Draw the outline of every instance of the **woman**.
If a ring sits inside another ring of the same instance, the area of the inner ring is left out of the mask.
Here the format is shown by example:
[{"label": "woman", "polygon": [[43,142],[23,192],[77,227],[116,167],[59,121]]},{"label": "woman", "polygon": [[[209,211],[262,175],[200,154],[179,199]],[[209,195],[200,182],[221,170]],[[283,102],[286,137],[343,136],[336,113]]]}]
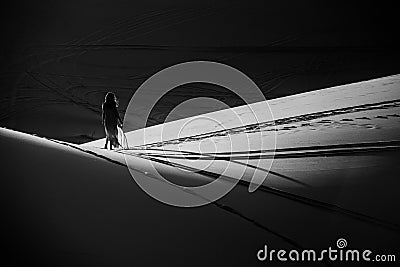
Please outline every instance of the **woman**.
[{"label": "woman", "polygon": [[106,95],[104,103],[102,105],[102,122],[105,129],[106,137],[105,149],[107,149],[108,142],[110,142],[110,149],[114,147],[119,147],[120,145],[118,141],[118,131],[117,126],[122,127],[122,122],[119,116],[117,109],[118,104],[117,103],[117,99],[114,93],[108,92]]}]

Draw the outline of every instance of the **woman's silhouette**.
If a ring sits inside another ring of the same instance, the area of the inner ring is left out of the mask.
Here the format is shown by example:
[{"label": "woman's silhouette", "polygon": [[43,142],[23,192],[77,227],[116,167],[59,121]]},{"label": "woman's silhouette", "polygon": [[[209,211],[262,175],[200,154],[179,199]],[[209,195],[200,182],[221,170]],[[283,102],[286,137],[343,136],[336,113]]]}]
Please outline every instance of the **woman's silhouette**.
[{"label": "woman's silhouette", "polygon": [[117,108],[118,104],[117,103],[117,99],[114,93],[108,92],[106,95],[104,103],[102,105],[102,122],[105,129],[106,137],[105,149],[107,149],[107,145],[110,141],[110,149],[114,147],[119,147],[120,145],[118,141],[118,131],[117,126],[122,127],[122,122],[119,115]]}]

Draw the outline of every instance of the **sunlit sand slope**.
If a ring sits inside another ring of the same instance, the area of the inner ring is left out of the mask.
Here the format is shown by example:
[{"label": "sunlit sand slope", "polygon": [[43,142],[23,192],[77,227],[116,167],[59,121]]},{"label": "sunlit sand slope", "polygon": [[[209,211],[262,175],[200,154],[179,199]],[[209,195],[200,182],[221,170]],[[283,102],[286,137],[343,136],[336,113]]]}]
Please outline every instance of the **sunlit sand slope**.
[{"label": "sunlit sand slope", "polygon": [[[388,203],[397,203],[398,182],[396,172],[400,141],[398,134],[400,129],[400,76],[396,75],[388,77],[315,91],[272,100],[268,102],[273,114],[273,121],[265,102],[207,114],[127,133],[131,149],[118,151],[127,156],[128,161],[132,157],[151,159],[160,169],[163,165],[177,167],[176,173],[167,177],[186,186],[194,183],[194,174],[186,171],[201,172],[206,176],[216,178],[220,173],[249,183],[255,177],[262,181],[264,187],[288,191],[294,194],[316,199],[325,203],[335,204],[356,211],[393,221],[400,221]],[[104,139],[82,145],[86,149],[103,151],[94,147],[103,145]]]},{"label": "sunlit sand slope", "polygon": [[[145,194],[133,181],[124,163],[123,155],[119,152],[83,148],[70,144],[41,138],[1,128],[0,135],[2,170],[3,222],[7,223],[2,235],[6,255],[14,263],[66,266],[121,266],[137,264],[170,264],[186,266],[189,261],[194,267],[210,264],[228,264],[232,266],[254,265],[258,263],[254,254],[265,244],[272,248],[310,248],[321,249],[333,246],[338,238],[345,237],[352,246],[390,253],[397,251],[399,227],[397,223],[382,217],[374,217],[293,194],[287,191],[264,187],[252,194],[248,193],[246,184],[240,184],[224,198],[204,207],[192,209],[176,208],[162,204]],[[143,175],[141,160],[152,160],[133,156],[129,160],[136,161],[138,167],[136,175]],[[387,208],[396,211],[396,199],[392,199]],[[371,199],[371,208],[381,196],[374,195]],[[163,171],[171,167],[161,163]],[[337,194],[337,201],[341,201],[341,194]],[[365,240],[366,232],[371,242]],[[397,166],[391,169],[398,172]],[[354,197],[355,203],[360,201]],[[201,175],[205,180],[208,176]],[[187,177],[193,178],[194,174]]]}]

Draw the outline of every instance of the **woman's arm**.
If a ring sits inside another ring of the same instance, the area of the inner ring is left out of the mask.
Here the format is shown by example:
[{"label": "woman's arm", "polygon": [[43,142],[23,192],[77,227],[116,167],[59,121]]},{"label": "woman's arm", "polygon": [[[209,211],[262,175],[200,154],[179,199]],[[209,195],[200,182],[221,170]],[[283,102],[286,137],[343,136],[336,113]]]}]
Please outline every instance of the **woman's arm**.
[{"label": "woman's arm", "polygon": [[105,116],[104,107],[104,103],[102,106],[102,124],[105,125]]}]

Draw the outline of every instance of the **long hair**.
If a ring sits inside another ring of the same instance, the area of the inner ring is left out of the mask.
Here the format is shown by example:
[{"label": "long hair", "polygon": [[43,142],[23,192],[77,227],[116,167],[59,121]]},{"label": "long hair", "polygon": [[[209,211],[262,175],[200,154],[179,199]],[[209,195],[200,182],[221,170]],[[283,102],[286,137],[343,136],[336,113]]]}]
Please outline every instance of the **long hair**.
[{"label": "long hair", "polygon": [[108,104],[110,104],[116,107],[118,107],[118,102],[117,98],[113,92],[108,92],[105,97],[105,101],[104,102]]}]

